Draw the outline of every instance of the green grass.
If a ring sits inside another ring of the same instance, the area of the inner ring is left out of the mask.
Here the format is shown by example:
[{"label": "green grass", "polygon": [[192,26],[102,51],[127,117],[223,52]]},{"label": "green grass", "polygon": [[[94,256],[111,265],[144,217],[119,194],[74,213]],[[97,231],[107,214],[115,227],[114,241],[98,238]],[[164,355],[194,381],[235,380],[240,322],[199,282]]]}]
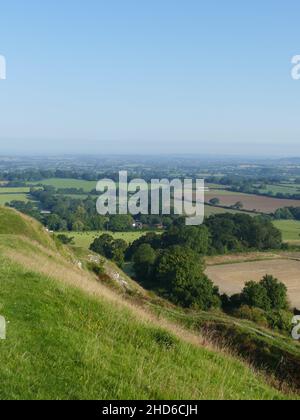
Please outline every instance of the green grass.
[{"label": "green grass", "polygon": [[41,184],[46,185],[52,186],[56,188],[74,188],[81,189],[81,188],[87,193],[96,188],[97,182],[98,181],[89,181],[73,179],[72,179],[51,178],[36,182],[28,182],[28,184],[33,185]]},{"label": "green grass", "polygon": [[277,399],[285,397],[269,386],[250,369],[237,360],[184,342],[163,329],[141,322],[129,311],[104,300],[96,300],[75,289],[35,273],[26,270],[1,258],[0,263],[0,312],[9,321],[7,340],[0,342],[0,399],[190,399]]},{"label": "green grass", "polygon": [[295,185],[291,184],[281,185],[268,184],[265,189],[261,189],[259,190],[261,193],[265,193],[272,192],[275,196],[277,193],[290,194],[299,194],[300,192],[300,185],[294,184]]},{"label": "green grass", "polygon": [[12,201],[21,201],[26,202],[30,201],[30,199],[27,194],[0,194],[0,205],[2,205],[2,206]]},{"label": "green grass", "polygon": [[30,188],[28,187],[0,187],[0,194],[13,194],[24,193],[28,193],[30,192]]},{"label": "green grass", "polygon": [[[7,340],[0,342],[0,400],[11,399],[206,399],[287,399],[295,396],[279,392],[267,383],[266,378],[235,357],[222,352],[194,344],[198,336],[197,319],[188,320],[187,324],[196,328],[191,339],[178,328],[178,323],[173,327],[161,317],[157,319],[144,310],[142,304],[129,306],[122,297],[104,287],[89,274],[76,268],[77,257],[73,256],[62,246],[58,248],[50,237],[38,223],[10,209],[0,208],[0,313],[8,321]],[[211,314],[200,314],[210,320]]]},{"label": "green grass", "polygon": [[15,235],[27,237],[47,247],[51,247],[53,242],[42,226],[36,221],[26,216],[22,215],[15,210],[4,207],[0,207],[0,237],[3,235]]},{"label": "green grass", "polygon": [[234,214],[241,213],[245,213],[238,210],[230,209],[226,209],[221,207],[217,207],[205,205],[205,217],[208,217],[212,215],[219,214],[229,213]]},{"label": "green grass", "polygon": [[88,249],[91,244],[95,239],[103,234],[108,234],[112,236],[116,239],[121,239],[125,240],[128,244],[133,242],[138,239],[142,236],[148,233],[144,231],[122,232],[112,232],[108,231],[98,232],[92,231],[94,232],[61,232],[69,237],[74,237],[74,242],[76,246]]},{"label": "green grass", "polygon": [[284,241],[299,241],[300,243],[300,221],[288,220],[281,220],[279,221],[274,221],[274,225],[282,232]]}]

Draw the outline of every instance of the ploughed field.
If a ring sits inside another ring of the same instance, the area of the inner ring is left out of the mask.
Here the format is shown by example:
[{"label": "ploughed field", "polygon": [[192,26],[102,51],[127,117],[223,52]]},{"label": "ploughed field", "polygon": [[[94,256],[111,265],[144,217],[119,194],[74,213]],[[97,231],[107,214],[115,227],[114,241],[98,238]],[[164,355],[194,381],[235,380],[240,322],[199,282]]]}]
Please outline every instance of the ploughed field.
[{"label": "ploughed field", "polygon": [[218,198],[220,201],[220,205],[228,207],[235,205],[239,201],[243,203],[243,209],[252,211],[254,210],[258,212],[265,213],[274,213],[277,209],[287,207],[300,207],[300,200],[281,199],[256,195],[239,193],[227,191],[211,190],[205,194],[205,199],[207,203],[209,201],[213,198]]},{"label": "ploughed field", "polygon": [[271,274],[277,278],[287,286],[289,299],[292,306],[300,309],[300,260],[284,259],[275,259],[273,260],[257,261],[227,264],[222,264],[208,267],[206,273],[211,280],[220,288],[220,292],[232,295],[241,292],[246,282],[253,280],[254,281],[259,281],[265,274]]}]

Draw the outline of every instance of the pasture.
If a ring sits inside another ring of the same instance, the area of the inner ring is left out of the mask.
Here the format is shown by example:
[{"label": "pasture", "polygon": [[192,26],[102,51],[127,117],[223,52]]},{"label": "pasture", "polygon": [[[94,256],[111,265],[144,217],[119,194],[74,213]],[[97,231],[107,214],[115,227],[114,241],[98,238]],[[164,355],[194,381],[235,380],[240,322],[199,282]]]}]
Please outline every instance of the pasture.
[{"label": "pasture", "polygon": [[300,260],[283,259],[278,259],[228,264],[223,264],[209,267],[206,269],[206,273],[211,280],[220,288],[220,292],[232,295],[241,292],[246,282],[253,280],[258,282],[264,275],[269,274],[275,276],[278,280],[282,282],[287,286],[289,299],[292,306],[300,309]]},{"label": "pasture", "polygon": [[275,195],[278,193],[289,194],[299,194],[300,192],[300,185],[298,184],[268,184],[265,189],[260,189],[259,191],[262,193],[268,193],[270,192]]},{"label": "pasture", "polygon": [[13,194],[28,193],[30,192],[30,188],[28,187],[0,187],[0,194]]},{"label": "pasture", "polygon": [[13,193],[6,194],[0,193],[0,205],[2,205],[2,206],[12,201],[21,201],[26,202],[30,201],[30,199],[27,194],[21,194],[23,193],[17,194],[11,194]]},{"label": "pasture", "polygon": [[287,242],[296,242],[296,241],[300,242],[300,221],[290,220],[277,220],[279,221],[274,221],[273,224],[282,232],[283,236],[283,240]]},{"label": "pasture", "polygon": [[52,178],[48,179],[47,179],[36,182],[29,182],[26,184],[31,185],[37,185],[41,184],[43,185],[52,186],[58,189],[63,188],[73,188],[82,189],[87,193],[96,188],[97,181],[89,181],[74,179],[73,179]]}]

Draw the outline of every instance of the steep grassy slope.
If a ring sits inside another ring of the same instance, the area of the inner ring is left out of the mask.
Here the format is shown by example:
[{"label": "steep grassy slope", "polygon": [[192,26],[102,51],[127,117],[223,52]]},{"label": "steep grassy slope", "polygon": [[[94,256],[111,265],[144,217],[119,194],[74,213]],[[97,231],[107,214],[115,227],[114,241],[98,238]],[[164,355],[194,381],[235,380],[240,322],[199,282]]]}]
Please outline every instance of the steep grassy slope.
[{"label": "steep grassy slope", "polygon": [[[182,399],[277,399],[287,397],[269,386],[263,377],[235,358],[203,346],[201,338],[163,319],[158,319],[142,309],[124,301],[121,297],[99,283],[93,275],[78,268],[76,258],[61,252],[48,235],[39,226],[15,212],[0,209],[6,216],[6,223],[10,224],[10,213],[15,226],[0,228],[0,313],[9,321],[7,341],[0,341],[0,399],[31,399],[143,399]],[[43,246],[52,241],[51,246]]]}]

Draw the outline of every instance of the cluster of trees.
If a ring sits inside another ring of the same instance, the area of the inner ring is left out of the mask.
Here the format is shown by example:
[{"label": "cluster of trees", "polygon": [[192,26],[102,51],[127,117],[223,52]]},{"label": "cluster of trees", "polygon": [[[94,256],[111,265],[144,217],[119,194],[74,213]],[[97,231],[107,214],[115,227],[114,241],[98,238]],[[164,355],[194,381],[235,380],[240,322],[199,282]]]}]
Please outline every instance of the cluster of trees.
[{"label": "cluster of trees", "polygon": [[246,214],[224,214],[220,215],[214,215],[206,219],[204,226],[207,227],[209,234],[209,239],[208,254],[218,253],[221,254],[228,252],[239,251],[243,251],[251,249],[261,250],[274,249],[279,249],[282,245],[282,235],[280,231],[274,227],[269,217],[257,216],[259,217],[251,217]]},{"label": "cluster of trees", "polygon": [[125,257],[125,253],[128,247],[126,241],[119,239],[114,239],[111,235],[107,234],[103,234],[98,238],[95,239],[91,245],[90,248],[93,252],[97,253],[115,262],[118,266],[122,268],[124,263]]},{"label": "cluster of trees", "polygon": [[[184,219],[178,218],[167,231],[160,235],[153,233],[148,233],[126,247],[124,241],[120,243],[105,235],[95,240],[91,247],[93,251],[119,262],[123,263],[125,259],[132,262],[137,280],[146,287],[154,290],[171,301],[184,307],[194,307],[204,310],[221,306],[221,297],[218,290],[205,274],[204,255],[251,249],[264,249],[281,246],[281,234],[272,224],[269,219],[259,218],[252,218],[247,215],[235,215],[225,214],[209,217],[203,226],[185,226]],[[116,247],[116,242],[119,254],[117,258],[109,256]]]},{"label": "cluster of trees", "polygon": [[224,310],[239,318],[247,319],[263,326],[283,331],[289,333],[291,328],[291,319],[292,315],[289,306],[286,286],[277,279],[270,275],[265,275],[259,283],[254,282],[252,281],[247,283],[241,293],[233,296],[230,298],[224,294],[221,298]]},{"label": "cluster of trees", "polygon": [[240,307],[245,305],[249,307],[260,309],[267,312],[277,310],[288,310],[289,306],[287,296],[287,290],[286,286],[271,275],[267,275],[258,283],[251,281],[247,282],[241,294],[232,296],[225,305],[230,305],[233,307]]},{"label": "cluster of trees", "polygon": [[300,207],[285,207],[280,209],[279,210],[278,208],[274,214],[274,218],[277,220],[300,220]]}]

